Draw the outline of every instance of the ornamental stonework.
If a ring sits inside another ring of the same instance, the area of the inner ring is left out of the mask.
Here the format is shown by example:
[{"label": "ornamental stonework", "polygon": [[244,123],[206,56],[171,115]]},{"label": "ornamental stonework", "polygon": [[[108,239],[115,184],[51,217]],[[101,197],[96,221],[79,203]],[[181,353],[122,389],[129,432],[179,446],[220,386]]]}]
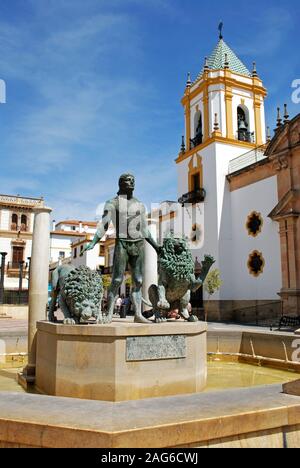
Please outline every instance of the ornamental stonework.
[{"label": "ornamental stonework", "polygon": [[248,217],[247,219],[246,226],[249,236],[256,237],[261,233],[263,225],[263,219],[260,212],[253,211]]},{"label": "ornamental stonework", "polygon": [[257,251],[253,251],[249,256],[248,262],[247,264],[249,272],[252,276],[257,277],[261,275],[263,273],[265,265],[265,261],[263,256],[261,252]]}]

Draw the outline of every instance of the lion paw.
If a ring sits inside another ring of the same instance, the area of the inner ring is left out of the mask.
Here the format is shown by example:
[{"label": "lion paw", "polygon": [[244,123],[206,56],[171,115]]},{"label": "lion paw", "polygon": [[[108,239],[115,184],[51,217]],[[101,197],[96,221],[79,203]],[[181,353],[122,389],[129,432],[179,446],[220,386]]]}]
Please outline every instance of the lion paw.
[{"label": "lion paw", "polygon": [[192,315],[191,315],[188,320],[188,322],[198,322],[198,318],[196,316]]},{"label": "lion paw", "polygon": [[107,315],[102,315],[104,316],[99,316],[96,321],[96,324],[102,325],[109,324],[112,322],[112,317],[111,317]]},{"label": "lion paw", "polygon": [[157,303],[157,308],[163,310],[168,310],[170,309],[170,305],[167,300],[162,300]]},{"label": "lion paw", "polygon": [[66,325],[76,325],[76,321],[74,319],[70,318],[65,318],[63,323]]},{"label": "lion paw", "polygon": [[158,312],[155,315],[155,323],[163,323],[167,322],[167,318],[162,314]]},{"label": "lion paw", "polygon": [[165,323],[166,321],[166,319],[164,318],[156,318],[155,321],[155,323]]}]

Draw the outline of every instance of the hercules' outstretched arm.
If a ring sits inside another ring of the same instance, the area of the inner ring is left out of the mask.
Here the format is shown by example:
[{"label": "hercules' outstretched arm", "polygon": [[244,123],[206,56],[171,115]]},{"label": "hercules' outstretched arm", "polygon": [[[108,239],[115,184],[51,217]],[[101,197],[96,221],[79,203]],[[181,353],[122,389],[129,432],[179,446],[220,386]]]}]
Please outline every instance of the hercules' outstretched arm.
[{"label": "hercules' outstretched arm", "polygon": [[113,219],[115,211],[115,209],[111,203],[107,202],[104,209],[104,213],[103,214],[102,219],[98,224],[96,233],[91,243],[87,244],[83,250],[80,255],[82,256],[84,252],[91,250],[95,247],[96,244],[100,242],[100,241],[103,237],[108,229],[110,223]]}]

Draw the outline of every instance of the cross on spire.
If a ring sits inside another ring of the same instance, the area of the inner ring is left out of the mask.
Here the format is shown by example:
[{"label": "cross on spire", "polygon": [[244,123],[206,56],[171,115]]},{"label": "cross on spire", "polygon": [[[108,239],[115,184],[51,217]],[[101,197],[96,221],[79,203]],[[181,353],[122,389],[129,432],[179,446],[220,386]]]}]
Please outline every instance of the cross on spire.
[{"label": "cross on spire", "polygon": [[223,27],[224,25],[222,21],[221,21],[218,28],[219,32],[219,38],[222,39],[223,39]]}]

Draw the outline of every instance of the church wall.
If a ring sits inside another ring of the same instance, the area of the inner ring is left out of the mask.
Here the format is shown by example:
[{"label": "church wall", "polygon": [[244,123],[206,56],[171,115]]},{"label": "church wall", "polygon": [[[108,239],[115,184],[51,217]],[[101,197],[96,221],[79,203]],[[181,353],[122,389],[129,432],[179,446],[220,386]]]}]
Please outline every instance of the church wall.
[{"label": "church wall", "polygon": [[266,122],[265,109],[263,101],[263,99],[262,98],[261,115],[261,120],[263,123],[262,127],[261,125],[262,138],[263,142],[266,142],[267,140],[266,124],[264,123]]},{"label": "church wall", "polygon": [[[278,200],[277,191],[277,178],[274,176],[269,178],[232,192],[231,193],[232,219],[232,243],[233,247],[231,260],[233,281],[232,300],[279,300],[278,292],[280,291],[282,279],[281,277],[280,240],[278,233],[278,223],[272,221],[268,216],[273,207],[277,204]],[[247,265],[249,254],[255,250],[261,252],[265,261],[265,265],[263,273],[257,277],[251,276]],[[246,227],[247,217],[254,211],[261,213],[263,220],[262,232],[255,238],[249,235]]]},{"label": "church wall", "polygon": [[189,189],[188,184],[188,174],[189,170],[188,165],[190,161],[190,158],[189,158],[179,163],[181,164],[177,164],[177,173],[178,177],[177,181],[178,185],[178,198],[182,196],[184,194],[188,193]]},{"label": "church wall", "polygon": [[[234,145],[225,144],[216,144],[216,161],[217,201],[217,239],[218,251],[216,267],[220,269],[223,282],[222,288],[219,293],[214,295],[214,300],[231,300],[233,287],[232,282],[232,252],[234,247],[232,240],[232,211],[230,191],[230,187],[226,177],[228,173],[229,162],[243,153],[245,149]],[[208,231],[205,236],[211,235]]]}]

